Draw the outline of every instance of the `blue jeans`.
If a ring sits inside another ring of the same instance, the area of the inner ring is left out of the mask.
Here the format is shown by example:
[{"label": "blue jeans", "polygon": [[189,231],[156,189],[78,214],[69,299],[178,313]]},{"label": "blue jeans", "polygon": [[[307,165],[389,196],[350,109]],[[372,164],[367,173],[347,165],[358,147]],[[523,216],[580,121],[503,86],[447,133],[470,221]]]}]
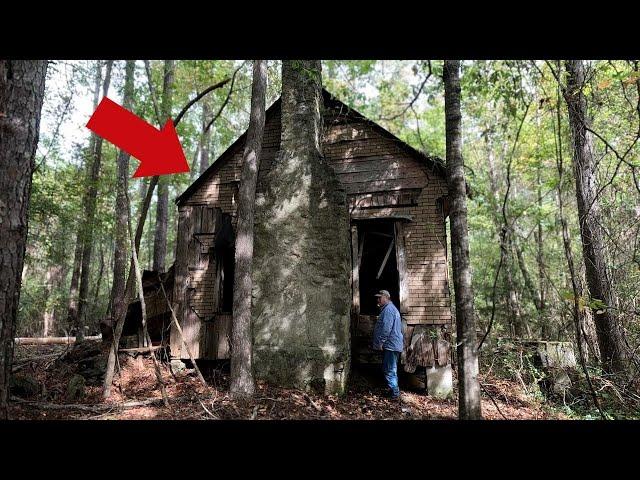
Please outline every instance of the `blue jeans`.
[{"label": "blue jeans", "polygon": [[398,396],[400,392],[398,382],[397,367],[401,352],[399,352],[388,350],[384,350],[383,365],[383,373],[387,382],[387,384],[394,397]]}]

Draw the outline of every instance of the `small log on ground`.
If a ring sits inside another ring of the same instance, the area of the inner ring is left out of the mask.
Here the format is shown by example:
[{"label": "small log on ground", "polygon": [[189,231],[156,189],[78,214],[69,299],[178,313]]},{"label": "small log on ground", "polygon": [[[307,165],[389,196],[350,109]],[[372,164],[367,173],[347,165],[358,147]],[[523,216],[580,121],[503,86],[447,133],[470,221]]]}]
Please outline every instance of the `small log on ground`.
[{"label": "small log on ground", "polygon": [[146,347],[130,348],[121,348],[117,351],[120,353],[150,353],[150,352],[166,348],[167,347],[163,345],[159,345],[157,346]]},{"label": "small log on ground", "polygon": [[[47,345],[62,344],[62,345],[75,343],[77,337],[18,337],[14,339],[15,345]],[[98,335],[96,336],[88,336],[84,337],[84,341],[102,341],[102,335]]]}]

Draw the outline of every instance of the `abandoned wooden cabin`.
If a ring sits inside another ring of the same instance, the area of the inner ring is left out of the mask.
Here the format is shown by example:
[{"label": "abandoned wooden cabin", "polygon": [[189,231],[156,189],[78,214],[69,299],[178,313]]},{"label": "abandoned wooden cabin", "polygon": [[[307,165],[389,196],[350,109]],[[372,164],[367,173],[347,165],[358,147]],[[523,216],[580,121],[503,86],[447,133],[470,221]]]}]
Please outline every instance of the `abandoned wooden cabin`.
[{"label": "abandoned wooden cabin", "polygon": [[[350,358],[343,359],[341,368],[348,368],[350,363],[381,362],[381,354],[368,349],[377,315],[374,293],[386,288],[401,313],[405,330],[405,350],[402,356],[403,371],[427,373],[426,383],[429,393],[446,393],[451,383],[451,366],[450,337],[452,317],[450,308],[445,221],[447,188],[443,163],[440,159],[421,153],[323,90],[324,108],[323,114],[324,132],[322,146],[323,159],[332,169],[344,190],[350,223],[351,253]],[[244,133],[176,200],[179,212],[173,299],[177,317],[195,359],[229,359],[233,299],[234,233],[236,222],[236,207],[245,137]],[[257,191],[258,196],[265,191],[267,175],[279,153],[281,138],[281,101],[277,100],[267,111]],[[174,326],[170,336],[170,351],[173,359],[189,359]],[[254,354],[256,369],[260,372],[261,356]],[[254,325],[254,336],[258,336],[262,327]]]}]

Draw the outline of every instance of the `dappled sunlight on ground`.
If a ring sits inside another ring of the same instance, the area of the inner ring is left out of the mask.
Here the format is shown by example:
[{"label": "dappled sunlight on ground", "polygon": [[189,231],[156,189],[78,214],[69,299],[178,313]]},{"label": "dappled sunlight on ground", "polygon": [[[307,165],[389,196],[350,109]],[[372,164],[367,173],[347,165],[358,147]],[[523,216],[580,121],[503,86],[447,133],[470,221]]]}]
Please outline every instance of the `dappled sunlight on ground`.
[{"label": "dappled sunlight on ground", "polygon": [[[45,369],[46,364],[29,368],[28,372],[46,386],[46,395],[31,399],[35,404],[11,403],[10,414],[12,419],[167,419],[297,419],[301,420],[396,419],[455,419],[457,415],[457,402],[456,398],[441,400],[426,396],[424,391],[403,389],[401,402],[394,402],[385,398],[382,380],[375,368],[352,372],[347,393],[342,396],[307,393],[300,390],[274,387],[259,382],[254,400],[234,401],[228,393],[228,369],[208,368],[203,371],[208,383],[206,388],[200,383],[192,370],[184,370],[173,375],[166,364],[160,366],[170,402],[170,408],[165,408],[159,400],[156,404],[123,409],[119,403],[161,398],[151,358],[134,358],[122,356],[121,360],[122,372],[116,378],[111,398],[106,402],[102,402],[100,385],[87,386],[85,397],[79,403],[96,411],[80,411],[74,408],[45,409],[37,404],[65,404],[63,393],[69,373],[59,369],[53,371]],[[499,407],[500,413],[488,396],[484,396],[482,403],[483,415],[487,419],[528,419],[550,419],[563,417],[551,413],[540,404],[528,398],[517,383],[492,377],[482,379],[483,384]],[[26,356],[24,350],[16,355]]]}]

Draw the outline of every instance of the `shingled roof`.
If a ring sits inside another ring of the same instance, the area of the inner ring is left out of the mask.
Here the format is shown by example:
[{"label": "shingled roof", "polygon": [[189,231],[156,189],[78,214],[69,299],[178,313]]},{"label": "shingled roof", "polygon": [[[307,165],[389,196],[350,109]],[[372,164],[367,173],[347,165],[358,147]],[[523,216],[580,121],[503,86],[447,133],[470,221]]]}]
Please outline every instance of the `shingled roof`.
[{"label": "shingled roof", "polygon": [[[384,137],[394,141],[400,148],[404,150],[411,156],[424,163],[436,173],[445,176],[445,167],[444,162],[440,157],[428,155],[414,148],[381,126],[339,100],[328,91],[323,88],[323,96],[325,107],[339,109],[341,115],[349,116],[353,118],[366,123]],[[238,146],[243,145],[247,134],[246,131],[241,135],[224,151],[180,196],[176,198],[175,203],[179,205],[185,201],[212,175],[233,156],[234,151]],[[280,110],[281,99],[279,98],[265,111],[265,123],[269,121],[273,116],[279,114]]]}]

